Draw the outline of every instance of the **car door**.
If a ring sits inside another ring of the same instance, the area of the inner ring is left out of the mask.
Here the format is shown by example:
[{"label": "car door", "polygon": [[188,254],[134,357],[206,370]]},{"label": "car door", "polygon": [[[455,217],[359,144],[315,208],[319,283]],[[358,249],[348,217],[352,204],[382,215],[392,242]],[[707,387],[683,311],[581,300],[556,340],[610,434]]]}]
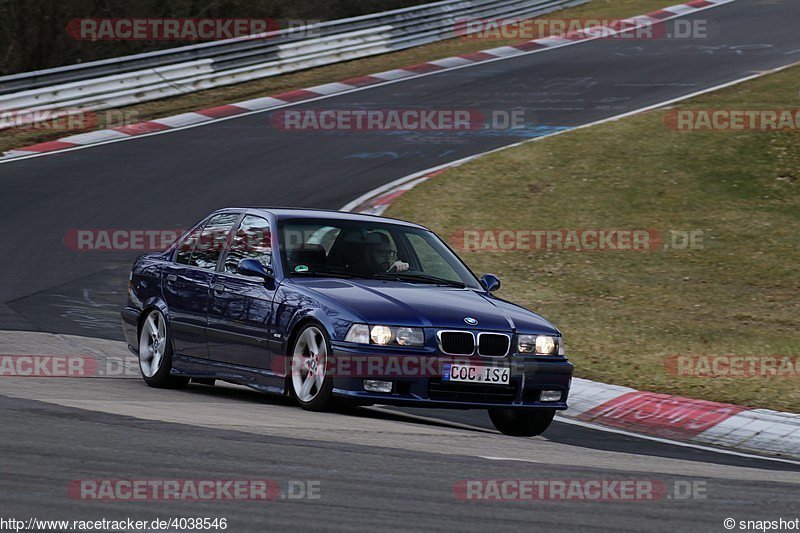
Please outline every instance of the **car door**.
[{"label": "car door", "polygon": [[173,260],[165,269],[162,287],[162,292],[169,310],[172,340],[175,352],[182,355],[204,359],[208,359],[208,352],[206,334],[207,318],[211,287],[225,241],[239,218],[240,214],[227,212],[212,216],[194,230],[177,246]]},{"label": "car door", "polygon": [[209,311],[208,338],[209,359],[225,363],[264,370],[270,370],[270,359],[269,340],[274,331],[272,306],[276,288],[275,280],[238,274],[237,265],[243,259],[249,258],[259,260],[268,272],[272,270],[272,246],[270,224],[266,218],[248,213],[242,220],[233,237],[230,247],[223,260],[222,268],[214,277]]}]

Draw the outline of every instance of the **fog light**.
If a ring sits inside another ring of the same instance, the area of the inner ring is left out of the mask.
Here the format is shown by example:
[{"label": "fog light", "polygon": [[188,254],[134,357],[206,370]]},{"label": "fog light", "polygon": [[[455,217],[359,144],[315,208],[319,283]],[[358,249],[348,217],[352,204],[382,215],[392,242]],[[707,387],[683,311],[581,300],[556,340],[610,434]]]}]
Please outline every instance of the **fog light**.
[{"label": "fog light", "polygon": [[393,387],[391,381],[364,380],[364,389],[370,392],[391,393]]},{"label": "fog light", "polygon": [[562,396],[562,392],[555,390],[546,390],[541,392],[540,397],[540,402],[555,402],[560,401]]}]

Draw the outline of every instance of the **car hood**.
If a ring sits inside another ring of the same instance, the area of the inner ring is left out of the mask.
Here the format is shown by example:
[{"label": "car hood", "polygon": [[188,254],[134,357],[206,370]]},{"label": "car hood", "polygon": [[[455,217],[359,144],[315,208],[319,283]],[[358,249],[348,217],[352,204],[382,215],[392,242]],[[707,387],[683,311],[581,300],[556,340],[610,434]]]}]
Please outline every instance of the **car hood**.
[{"label": "car hood", "polygon": [[[346,307],[365,322],[371,324],[484,330],[509,332],[518,331],[529,333],[560,334],[555,326],[540,316],[524,308],[477,290],[396,281],[322,278],[306,279],[292,278],[291,283],[325,298],[335,305],[337,303]],[[478,320],[477,325],[469,325],[464,321],[467,316]]]}]

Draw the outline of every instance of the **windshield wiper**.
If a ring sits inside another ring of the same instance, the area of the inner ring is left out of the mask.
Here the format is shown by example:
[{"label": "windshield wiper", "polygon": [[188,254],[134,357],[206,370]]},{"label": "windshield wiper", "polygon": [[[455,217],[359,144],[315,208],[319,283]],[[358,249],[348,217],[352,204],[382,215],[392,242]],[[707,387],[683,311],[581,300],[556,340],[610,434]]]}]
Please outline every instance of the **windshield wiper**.
[{"label": "windshield wiper", "polygon": [[383,273],[375,274],[374,277],[380,279],[396,279],[402,281],[407,281],[445,285],[460,288],[464,288],[467,286],[462,282],[421,274],[408,274],[401,272],[392,273],[391,271],[387,273]]}]

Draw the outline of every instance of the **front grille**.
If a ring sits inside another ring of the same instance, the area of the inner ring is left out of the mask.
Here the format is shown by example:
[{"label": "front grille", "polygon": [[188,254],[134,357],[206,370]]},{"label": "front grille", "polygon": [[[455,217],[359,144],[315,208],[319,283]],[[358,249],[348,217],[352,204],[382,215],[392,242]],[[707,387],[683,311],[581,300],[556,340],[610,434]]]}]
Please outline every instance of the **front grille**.
[{"label": "front grille", "polygon": [[474,353],[475,349],[475,340],[473,334],[469,332],[447,331],[439,332],[440,346],[443,352],[453,355],[470,355]]},{"label": "front grille", "polygon": [[428,393],[431,400],[459,402],[468,402],[498,404],[510,404],[514,402],[516,398],[516,387],[513,385],[492,385],[461,383],[445,383],[438,379],[432,379],[429,383]]},{"label": "front grille", "polygon": [[483,356],[503,356],[507,354],[509,349],[510,341],[509,337],[501,334],[485,333],[481,333],[478,337],[478,353]]}]

